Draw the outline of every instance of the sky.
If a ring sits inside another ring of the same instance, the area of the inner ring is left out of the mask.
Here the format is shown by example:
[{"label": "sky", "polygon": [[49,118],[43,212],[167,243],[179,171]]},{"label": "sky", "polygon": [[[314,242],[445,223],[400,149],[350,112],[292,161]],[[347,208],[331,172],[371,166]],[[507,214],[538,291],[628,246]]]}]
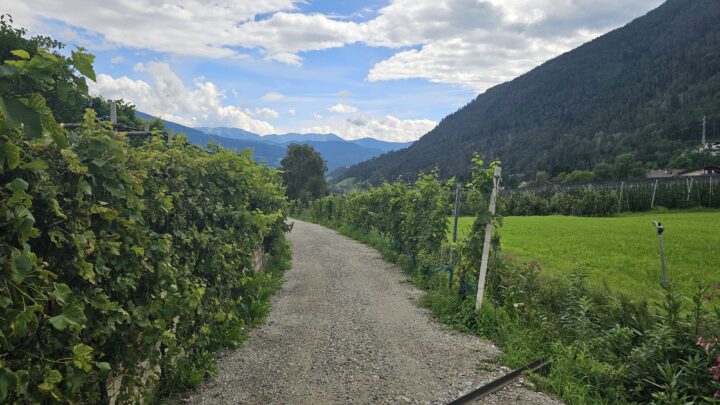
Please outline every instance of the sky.
[{"label": "sky", "polygon": [[84,0],[4,0],[0,12],[12,15],[17,26],[28,28],[31,33],[50,35],[72,46],[83,46],[95,55],[96,83],[90,83],[91,92],[113,99],[121,98],[133,102],[138,110],[192,127],[236,127],[263,135],[278,133],[334,133],[349,140],[367,137],[400,142],[416,140],[430,130],[444,117],[462,107],[490,87],[515,78],[538,65],[641,16],[661,4],[663,0],[321,0],[210,0],[106,0],[100,3]]}]

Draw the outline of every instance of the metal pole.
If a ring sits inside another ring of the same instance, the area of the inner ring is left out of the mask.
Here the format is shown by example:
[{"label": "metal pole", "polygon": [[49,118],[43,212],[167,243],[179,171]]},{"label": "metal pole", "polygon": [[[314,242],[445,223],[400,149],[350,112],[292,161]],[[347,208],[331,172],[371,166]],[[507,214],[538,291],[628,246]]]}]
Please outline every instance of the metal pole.
[{"label": "metal pole", "polygon": [[664,288],[668,288],[667,271],[664,255],[664,246],[662,234],[664,232],[664,228],[660,222],[653,221],[656,228],[659,242],[659,248],[661,264],[662,278],[662,285]]},{"label": "metal pole", "polygon": [[453,281],[454,277],[454,264],[452,263],[455,244],[457,241],[457,233],[459,217],[460,205],[460,196],[461,184],[457,182],[456,186],[455,195],[454,215],[453,232],[452,241],[453,245],[450,254],[450,259],[451,261],[448,288],[452,288]]},{"label": "metal pole", "polygon": [[484,294],[484,289],[487,269],[489,256],[490,245],[493,229],[493,220],[496,209],[496,202],[500,179],[501,171],[501,167],[497,165],[493,177],[493,189],[490,200],[490,205],[489,209],[490,215],[490,220],[485,229],[485,236],[481,261],[480,272],[478,278],[478,285],[475,308],[477,312],[480,310]]}]

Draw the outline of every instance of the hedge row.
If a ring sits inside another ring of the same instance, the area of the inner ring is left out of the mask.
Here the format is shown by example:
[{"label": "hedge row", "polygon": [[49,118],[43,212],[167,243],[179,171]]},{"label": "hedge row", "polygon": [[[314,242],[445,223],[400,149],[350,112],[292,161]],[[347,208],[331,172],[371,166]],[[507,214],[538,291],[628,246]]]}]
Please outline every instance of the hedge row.
[{"label": "hedge row", "polygon": [[[160,390],[197,384],[212,367],[212,353],[220,347],[236,344],[243,338],[245,328],[261,315],[276,278],[254,267],[255,257],[262,251],[271,256],[283,253],[285,224],[283,187],[276,172],[255,163],[249,153],[238,154],[217,148],[206,150],[190,145],[181,138],[167,142],[158,137],[133,142],[104,123],[98,123],[92,109],[87,111],[83,128],[70,133],[57,125],[38,90],[53,80],[53,66],[66,62],[41,50],[36,56],[16,51],[18,59],[2,66],[0,73],[0,278],[0,403],[45,402],[94,403],[151,401]],[[87,54],[72,55],[77,68],[89,73]]]}]

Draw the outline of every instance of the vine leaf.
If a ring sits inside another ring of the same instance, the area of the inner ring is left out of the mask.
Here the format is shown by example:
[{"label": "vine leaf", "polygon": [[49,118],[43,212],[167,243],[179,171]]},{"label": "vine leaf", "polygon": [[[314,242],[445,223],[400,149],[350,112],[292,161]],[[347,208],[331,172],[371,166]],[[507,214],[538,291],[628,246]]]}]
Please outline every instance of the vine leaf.
[{"label": "vine leaf", "polygon": [[12,334],[17,337],[23,337],[28,334],[28,330],[35,329],[38,323],[37,317],[35,314],[36,311],[41,311],[42,307],[39,305],[33,305],[28,307],[19,313],[14,320],[11,325]]},{"label": "vine leaf", "polygon": [[10,265],[11,277],[12,281],[18,284],[22,283],[27,276],[32,272],[33,266],[33,262],[31,257],[25,253],[20,253],[19,251],[15,251],[12,253],[12,257]]},{"label": "vine leaf", "polygon": [[42,127],[40,115],[36,111],[29,107],[18,99],[4,98],[0,97],[0,109],[11,127],[16,127],[22,124],[25,132],[33,138],[40,138],[42,135]]},{"label": "vine leaf", "polygon": [[11,54],[20,58],[23,59],[27,60],[30,59],[30,55],[27,51],[22,49],[17,49],[19,50],[15,50],[11,51]]},{"label": "vine leaf", "polygon": [[87,321],[81,305],[77,304],[69,304],[64,307],[62,314],[50,318],[49,321],[56,329],[62,331],[71,326],[83,326]]},{"label": "vine leaf", "polygon": [[94,55],[89,54],[85,52],[84,53],[85,49],[81,47],[77,47],[78,51],[77,52],[73,51],[71,55],[74,67],[82,74],[87,77],[93,81],[97,81],[93,67]]},{"label": "vine leaf", "polygon": [[92,363],[93,355],[92,357],[93,348],[87,345],[81,343],[73,346],[73,365],[78,368],[84,370],[82,371],[88,372],[92,370]]},{"label": "vine leaf", "polygon": [[64,283],[55,283],[54,288],[53,295],[58,302],[64,304],[67,302],[72,294],[72,292],[68,285]]},{"label": "vine leaf", "polygon": [[3,368],[0,371],[0,401],[4,401],[10,391],[15,389],[15,388],[18,383],[18,378],[15,373],[7,369]]},{"label": "vine leaf", "polygon": [[53,369],[49,370],[44,379],[43,383],[39,384],[38,387],[41,390],[46,391],[50,391],[54,389],[56,384],[62,381],[62,374],[57,370]]}]

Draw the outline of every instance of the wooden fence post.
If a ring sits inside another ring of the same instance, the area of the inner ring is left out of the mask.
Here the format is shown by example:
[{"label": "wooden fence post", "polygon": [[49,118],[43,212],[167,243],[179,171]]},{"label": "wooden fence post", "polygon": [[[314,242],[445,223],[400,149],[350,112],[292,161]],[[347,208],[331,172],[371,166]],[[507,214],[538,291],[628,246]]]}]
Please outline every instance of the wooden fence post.
[{"label": "wooden fence post", "polygon": [[452,239],[453,246],[450,253],[450,262],[451,260],[448,288],[452,288],[453,281],[454,275],[454,267],[452,262],[454,255],[455,244],[457,241],[457,235],[458,225],[460,210],[460,202],[461,184],[456,182],[455,198],[454,213],[453,234]]},{"label": "wooden fence post", "polygon": [[497,165],[493,177],[493,190],[491,194],[489,211],[490,213],[490,220],[485,229],[485,235],[482,254],[480,272],[478,278],[478,285],[475,310],[479,312],[483,300],[486,275],[489,257],[490,244],[493,231],[493,222],[496,209],[496,204],[501,172],[501,167]]}]

